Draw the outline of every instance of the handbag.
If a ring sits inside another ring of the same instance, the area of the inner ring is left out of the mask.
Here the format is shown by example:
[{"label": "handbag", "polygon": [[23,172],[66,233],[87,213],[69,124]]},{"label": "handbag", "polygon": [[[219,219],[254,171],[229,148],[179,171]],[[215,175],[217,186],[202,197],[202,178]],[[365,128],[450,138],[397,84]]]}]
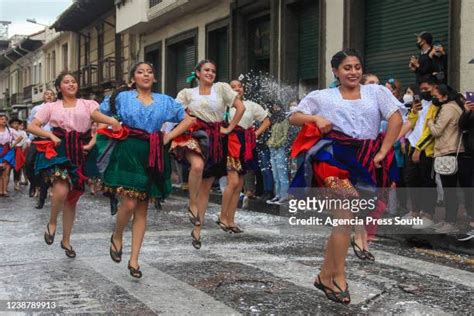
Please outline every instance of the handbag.
[{"label": "handbag", "polygon": [[458,170],[458,163],[457,159],[459,154],[460,148],[462,141],[463,133],[461,133],[461,134],[456,154],[456,156],[448,156],[436,157],[434,160],[434,171],[439,174],[441,175],[445,175],[446,176],[456,174]]}]

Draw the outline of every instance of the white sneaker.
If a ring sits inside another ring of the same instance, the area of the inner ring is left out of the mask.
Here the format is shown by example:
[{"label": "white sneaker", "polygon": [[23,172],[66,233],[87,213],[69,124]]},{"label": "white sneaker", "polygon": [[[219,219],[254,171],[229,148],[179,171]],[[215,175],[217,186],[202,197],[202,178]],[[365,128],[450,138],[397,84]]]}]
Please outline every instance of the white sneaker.
[{"label": "white sneaker", "polygon": [[432,227],[433,225],[434,227],[434,222],[430,219],[425,217],[421,217],[421,222],[420,224],[416,224],[412,226],[412,229],[427,229]]},{"label": "white sneaker", "polygon": [[246,196],[244,196],[242,203],[242,208],[244,208],[244,209],[248,207],[249,202],[249,198]]},{"label": "white sneaker", "polygon": [[278,196],[276,196],[270,200],[267,200],[266,203],[269,204],[275,204],[275,202],[276,202],[281,198]]},{"label": "white sneaker", "polygon": [[456,237],[458,241],[467,241],[474,238],[474,230],[471,230],[465,233],[458,234]]},{"label": "white sneaker", "polygon": [[437,229],[435,229],[435,232],[439,234],[453,234],[459,232],[458,228],[454,225],[450,223],[445,223],[445,224]]},{"label": "white sneaker", "polygon": [[284,198],[280,199],[273,203],[274,204],[279,205],[283,205],[288,202],[288,198]]}]

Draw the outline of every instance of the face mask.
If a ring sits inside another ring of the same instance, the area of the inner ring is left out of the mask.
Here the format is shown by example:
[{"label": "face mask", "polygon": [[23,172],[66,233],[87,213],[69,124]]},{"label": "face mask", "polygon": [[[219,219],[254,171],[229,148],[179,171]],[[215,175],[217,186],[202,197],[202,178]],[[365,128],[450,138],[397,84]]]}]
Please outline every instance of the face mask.
[{"label": "face mask", "polygon": [[432,104],[439,107],[440,106],[441,106],[446,103],[446,101],[442,101],[435,97],[433,97],[432,100]]},{"label": "face mask", "polygon": [[407,94],[406,93],[403,97],[403,100],[404,104],[413,103],[413,95]]},{"label": "face mask", "polygon": [[420,93],[420,97],[424,100],[429,101],[433,100],[432,99],[431,93],[428,91],[426,92],[422,92]]}]

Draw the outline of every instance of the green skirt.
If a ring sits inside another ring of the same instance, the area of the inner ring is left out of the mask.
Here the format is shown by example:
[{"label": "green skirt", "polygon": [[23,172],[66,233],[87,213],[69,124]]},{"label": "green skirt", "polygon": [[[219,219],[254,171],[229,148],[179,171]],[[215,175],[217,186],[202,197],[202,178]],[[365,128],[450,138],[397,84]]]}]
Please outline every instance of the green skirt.
[{"label": "green skirt", "polygon": [[[105,190],[136,199],[143,200],[150,198],[166,198],[171,192],[171,169],[169,155],[169,148],[167,145],[163,152],[164,162],[164,171],[161,175],[148,169],[149,142],[135,138],[130,137],[123,141],[118,141],[111,154],[109,162],[103,174],[103,182]],[[102,135],[98,135],[96,144],[100,155],[102,153],[109,139]]]}]

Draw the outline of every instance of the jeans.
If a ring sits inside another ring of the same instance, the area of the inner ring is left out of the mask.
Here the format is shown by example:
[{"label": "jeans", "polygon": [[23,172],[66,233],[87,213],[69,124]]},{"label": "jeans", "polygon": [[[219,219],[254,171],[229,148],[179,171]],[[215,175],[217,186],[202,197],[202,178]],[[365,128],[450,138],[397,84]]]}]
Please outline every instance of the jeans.
[{"label": "jeans", "polygon": [[267,146],[263,148],[259,148],[257,149],[258,157],[259,161],[258,162],[263,179],[263,190],[265,193],[268,192],[272,193],[274,184],[271,166],[271,158],[270,151]]},{"label": "jeans", "polygon": [[285,147],[279,147],[277,148],[270,148],[271,156],[271,162],[274,181],[275,194],[281,198],[279,199],[284,199],[288,198],[289,179],[288,176],[288,162],[287,151]]}]

